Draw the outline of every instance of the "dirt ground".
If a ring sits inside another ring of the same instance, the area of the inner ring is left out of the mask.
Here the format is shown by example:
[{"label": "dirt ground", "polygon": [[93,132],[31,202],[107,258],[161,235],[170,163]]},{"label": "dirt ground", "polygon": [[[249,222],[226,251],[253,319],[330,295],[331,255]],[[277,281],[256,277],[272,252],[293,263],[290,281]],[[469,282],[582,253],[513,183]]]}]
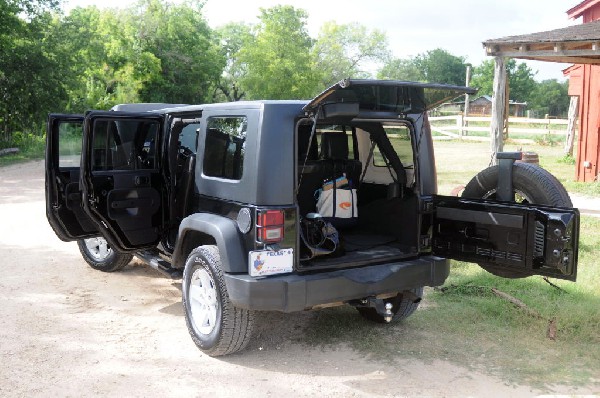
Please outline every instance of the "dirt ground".
[{"label": "dirt ground", "polygon": [[501,380],[439,360],[425,362],[401,357],[392,364],[366,359],[344,345],[327,349],[302,344],[302,330],[319,325],[311,321],[314,313],[308,312],[296,314],[263,313],[258,315],[259,326],[247,351],[215,360],[202,354],[189,338],[181,306],[180,282],[167,279],[140,263],[134,262],[120,273],[107,274],[92,270],[82,261],[75,243],[64,243],[55,237],[45,218],[43,161],[0,168],[0,258],[3,274],[0,280],[0,316],[2,323],[0,330],[0,397],[71,396],[75,397],[98,396],[242,396],[246,397],[285,396],[358,397],[417,396],[440,397],[463,396],[535,396],[541,393],[527,386],[506,385]]}]

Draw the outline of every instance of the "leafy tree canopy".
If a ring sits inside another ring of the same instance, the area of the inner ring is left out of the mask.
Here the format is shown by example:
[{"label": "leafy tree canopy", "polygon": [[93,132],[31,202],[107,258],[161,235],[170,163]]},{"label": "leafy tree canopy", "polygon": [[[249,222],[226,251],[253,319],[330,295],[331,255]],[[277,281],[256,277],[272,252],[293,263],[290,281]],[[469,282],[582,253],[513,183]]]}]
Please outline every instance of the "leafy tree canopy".
[{"label": "leafy tree canopy", "polygon": [[386,36],[383,32],[376,30],[370,32],[363,26],[357,23],[353,23],[345,25],[340,25],[333,22],[327,22],[322,27],[313,48],[313,58],[318,66],[315,72],[320,75],[319,82],[322,87],[327,87],[342,79],[350,77],[359,78],[369,78],[372,74],[366,69],[370,66],[383,63],[389,57],[389,53]]},{"label": "leafy tree canopy", "polygon": [[444,50],[439,48],[418,55],[410,59],[390,59],[379,72],[378,77],[384,79],[390,79],[450,84],[459,85],[465,84],[466,63],[464,58],[455,56]]},{"label": "leafy tree canopy", "polygon": [[[522,62],[518,64],[515,59],[508,59],[505,65],[507,72],[507,76],[509,83],[509,99],[521,102],[529,102],[534,89],[537,84],[534,79],[535,73],[528,67],[526,63]],[[482,62],[482,64],[474,68],[470,86],[479,88],[479,95],[493,95],[494,63],[494,59],[489,59]]]},{"label": "leafy tree canopy", "polygon": [[240,50],[239,58],[246,71],[240,82],[241,86],[247,94],[249,99],[297,99],[308,98],[315,93],[317,78],[313,71],[313,61],[310,55],[313,42],[306,29],[307,12],[288,5],[280,5],[267,9],[261,9],[260,22],[253,28],[254,38],[245,47]]},{"label": "leafy tree canopy", "polygon": [[528,108],[534,111],[539,117],[543,117],[547,114],[551,116],[562,117],[567,117],[570,99],[568,95],[568,82],[559,82],[555,79],[549,79],[541,82],[536,85],[530,98],[530,103],[528,104]]}]

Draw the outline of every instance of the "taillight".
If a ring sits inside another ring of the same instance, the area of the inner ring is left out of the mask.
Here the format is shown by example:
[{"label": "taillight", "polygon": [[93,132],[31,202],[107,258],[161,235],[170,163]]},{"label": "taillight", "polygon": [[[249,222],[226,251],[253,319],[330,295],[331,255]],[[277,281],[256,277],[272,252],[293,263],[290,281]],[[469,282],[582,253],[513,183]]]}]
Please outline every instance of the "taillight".
[{"label": "taillight", "polygon": [[284,211],[280,210],[263,210],[258,213],[257,220],[257,240],[262,243],[273,243],[283,241],[284,233]]}]

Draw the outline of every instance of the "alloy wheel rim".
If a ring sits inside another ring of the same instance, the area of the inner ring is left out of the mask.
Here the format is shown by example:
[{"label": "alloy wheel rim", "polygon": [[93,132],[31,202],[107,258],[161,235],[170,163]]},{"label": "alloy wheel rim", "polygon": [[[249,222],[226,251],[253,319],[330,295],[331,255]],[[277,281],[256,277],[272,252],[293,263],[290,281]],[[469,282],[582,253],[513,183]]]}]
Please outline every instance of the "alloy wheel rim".
[{"label": "alloy wheel rim", "polygon": [[103,261],[107,259],[113,252],[108,243],[104,238],[98,237],[86,239],[84,241],[89,254],[95,261]]},{"label": "alloy wheel rim", "polygon": [[206,269],[202,267],[194,271],[191,278],[189,289],[189,297],[190,309],[192,321],[197,331],[202,334],[207,335],[211,333],[216,326],[219,305],[217,299],[217,291],[214,279]]},{"label": "alloy wheel rim", "polygon": [[[526,204],[530,204],[534,203],[531,198],[522,191],[517,189],[513,189],[514,199],[515,202],[518,203]],[[488,199],[495,200],[497,191],[498,190],[494,189],[489,191],[481,198],[484,199]]]}]

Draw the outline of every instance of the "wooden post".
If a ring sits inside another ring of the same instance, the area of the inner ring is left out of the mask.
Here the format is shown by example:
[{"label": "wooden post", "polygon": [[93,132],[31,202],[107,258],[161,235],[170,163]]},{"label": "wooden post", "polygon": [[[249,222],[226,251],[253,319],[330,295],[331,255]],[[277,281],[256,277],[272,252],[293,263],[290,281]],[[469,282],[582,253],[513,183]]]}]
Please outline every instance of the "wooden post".
[{"label": "wooden post", "polygon": [[505,91],[504,98],[503,121],[503,141],[508,139],[509,133],[509,121],[508,123],[509,115],[509,106],[510,102],[509,101],[510,93],[509,80],[509,76],[505,74]]},{"label": "wooden post", "polygon": [[495,57],[494,80],[493,85],[492,108],[492,118],[490,126],[490,143],[491,156],[490,165],[494,165],[498,164],[496,153],[503,151],[503,137],[505,109],[506,79],[506,71],[504,58],[499,56],[500,57]]},{"label": "wooden post", "polygon": [[[470,97],[469,93],[465,94],[465,98],[463,114],[462,122],[461,135],[462,136],[468,135],[468,130],[465,129],[468,127],[468,123],[467,118],[469,114],[470,98]],[[466,72],[466,81],[465,85],[469,87],[471,75],[471,65],[467,65]]]},{"label": "wooden post", "polygon": [[565,155],[572,156],[573,154],[573,150],[575,131],[577,123],[578,113],[578,96],[570,96],[570,103],[568,113],[568,124],[566,137],[564,151]]}]

